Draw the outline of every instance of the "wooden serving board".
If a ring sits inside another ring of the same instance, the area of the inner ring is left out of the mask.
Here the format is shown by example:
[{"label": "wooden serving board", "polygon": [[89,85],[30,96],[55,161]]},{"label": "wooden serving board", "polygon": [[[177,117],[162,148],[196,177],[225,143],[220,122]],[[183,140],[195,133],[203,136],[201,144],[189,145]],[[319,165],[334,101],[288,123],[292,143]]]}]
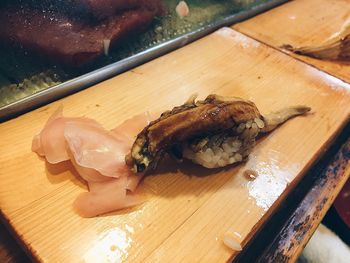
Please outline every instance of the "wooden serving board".
[{"label": "wooden serving board", "polygon": [[[224,28],[183,48],[100,84],[0,125],[0,205],[3,217],[13,229],[19,238],[36,259],[47,262],[117,262],[121,261],[142,262],[226,262],[237,254],[223,244],[222,237],[229,229],[238,233],[243,247],[275,208],[292,189],[305,172],[330,144],[332,140],[350,118],[350,86],[312,67],[228,28]],[[149,200],[140,207],[92,219],[81,218],[72,211],[72,203],[79,193],[86,190],[84,185],[76,179],[72,171],[51,167],[30,150],[33,135],[39,132],[50,115],[63,103],[66,116],[87,116],[96,119],[107,128],[112,128],[126,119],[146,110],[158,112],[183,103],[193,92],[198,92],[202,98],[211,93],[241,97],[254,101],[263,114],[289,105],[304,104],[312,106],[313,112],[307,116],[295,118],[260,140],[248,162],[228,169],[209,171],[192,165],[168,166],[144,180],[143,187],[149,194]],[[253,181],[247,180],[242,173],[247,169],[253,169],[260,175]]]},{"label": "wooden serving board", "polygon": [[350,0],[296,0],[287,3],[253,18],[233,26],[234,29],[271,46],[289,54],[300,60],[325,71],[332,75],[350,83],[350,62],[343,62],[329,61],[312,58],[307,56],[297,55],[291,52],[281,49],[281,45],[289,44],[295,47],[307,46],[320,44],[332,35],[340,30],[346,19],[350,17]]}]

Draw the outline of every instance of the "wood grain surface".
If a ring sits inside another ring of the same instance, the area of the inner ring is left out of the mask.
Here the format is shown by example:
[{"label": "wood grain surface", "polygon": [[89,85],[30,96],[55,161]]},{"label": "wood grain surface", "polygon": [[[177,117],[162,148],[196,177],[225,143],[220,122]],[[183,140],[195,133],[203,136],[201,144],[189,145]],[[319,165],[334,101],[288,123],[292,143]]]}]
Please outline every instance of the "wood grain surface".
[{"label": "wood grain surface", "polygon": [[321,43],[335,33],[339,31],[343,23],[350,15],[350,0],[295,0],[282,5],[267,12],[245,21],[234,25],[233,28],[257,40],[288,53],[294,57],[327,72],[332,75],[344,80],[350,81],[350,62],[340,62],[321,60],[295,54],[280,48],[283,44],[289,44],[295,47],[307,46]]},{"label": "wood grain surface", "polygon": [[[295,262],[298,258],[310,238],[321,221],[333,230],[343,226],[341,234],[345,234],[349,231],[343,220],[337,217],[339,221],[333,221],[329,225],[329,216],[335,216],[336,212],[332,209],[327,212],[341,188],[348,179],[350,175],[350,122],[324,156],[306,173],[292,192],[287,196],[261,229],[249,242],[241,253],[235,258],[234,263],[257,262]],[[327,211],[326,222],[322,220]]]},{"label": "wood grain surface", "polygon": [[[235,257],[235,253],[223,245],[222,236],[230,229],[239,233],[243,247],[275,208],[288,193],[320,154],[329,146],[335,136],[349,119],[350,85],[228,28],[225,28],[181,49],[93,87],[7,122],[0,125],[1,142],[0,167],[0,207],[5,219],[14,229],[20,239],[37,260],[51,262],[96,262],[100,261],[161,262],[225,262]],[[229,169],[209,171],[190,165],[164,167],[145,179],[143,187],[149,194],[149,201],[137,208],[91,219],[80,218],[72,209],[72,202],[86,187],[75,177],[71,167],[51,167],[30,151],[31,139],[42,127],[47,119],[62,103],[67,116],[86,116],[97,119],[107,128],[112,128],[125,119],[146,110],[156,112],[170,108],[183,102],[194,92],[198,92],[202,98],[210,93],[243,97],[254,101],[263,113],[294,104],[305,104],[312,107],[313,113],[307,116],[295,118],[258,142],[247,163]],[[255,181],[248,181],[242,173],[247,169],[254,169],[259,175]]]},{"label": "wood grain surface", "polygon": [[[339,30],[346,19],[350,17],[350,0],[300,0],[298,1],[293,1],[248,20],[233,26],[233,28],[257,40],[267,44],[288,54],[302,61],[344,80],[345,82],[350,83],[350,63],[321,60],[295,54],[284,50],[280,48],[283,44],[290,44],[293,46],[306,46],[320,43]],[[291,215],[293,222],[288,222],[277,236],[271,244],[271,247],[266,249],[265,253],[261,258],[261,262],[270,262],[279,261],[284,262],[295,260],[300,253],[302,248],[305,246],[334,199],[334,195],[346,181],[349,175],[349,162],[345,155],[342,161],[347,163],[339,163],[338,156],[344,154],[341,152],[337,154],[336,159],[321,175],[318,179],[320,183],[315,183],[315,187],[306,195],[301,207]],[[294,230],[293,227],[297,222],[302,224],[302,228]],[[343,150],[349,150],[349,142],[343,146]],[[306,206],[314,208],[304,212]],[[317,207],[322,207],[322,209],[314,209]],[[243,254],[241,260],[245,260]],[[331,167],[338,164],[338,167]],[[343,168],[344,173],[340,173]],[[304,228],[308,228],[306,232]]]},{"label": "wood grain surface", "polygon": [[[324,217],[326,213],[333,203],[338,194],[348,179],[350,174],[350,140],[349,138],[337,154],[333,157],[329,166],[319,173],[313,176],[318,180],[308,193],[301,203],[300,207],[295,212],[287,223],[286,226],[276,238],[272,244],[270,249],[262,256],[259,262],[296,262],[303,249]],[[294,227],[288,227],[289,225]]]}]

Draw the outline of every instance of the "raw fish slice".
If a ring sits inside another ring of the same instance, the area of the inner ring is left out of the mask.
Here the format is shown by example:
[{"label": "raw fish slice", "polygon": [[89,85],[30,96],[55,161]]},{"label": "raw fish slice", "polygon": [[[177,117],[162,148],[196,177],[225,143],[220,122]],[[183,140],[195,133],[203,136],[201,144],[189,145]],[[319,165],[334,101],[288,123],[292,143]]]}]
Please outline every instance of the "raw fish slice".
[{"label": "raw fish slice", "polygon": [[126,0],[122,1],[110,0],[78,0],[77,3],[86,7],[87,7],[90,12],[95,16],[101,19],[106,17],[111,16],[121,11],[131,9],[140,9],[147,10],[151,12],[155,15],[161,15],[163,8],[162,2],[158,0]]},{"label": "raw fish slice", "polygon": [[[2,44],[6,43],[10,46],[14,46],[14,44],[52,61],[58,63],[71,67],[80,67],[88,64],[94,61],[104,53],[104,40],[110,40],[110,47],[115,48],[119,46],[126,40],[133,36],[143,32],[149,27],[158,11],[144,8],[139,8],[127,10],[118,13],[114,13],[109,17],[100,21],[94,21],[89,18],[82,17],[82,11],[75,17],[70,17],[58,12],[49,12],[45,13],[35,8],[10,6],[5,8],[0,8],[0,40]],[[111,6],[106,6],[103,10],[107,9],[112,11]],[[76,2],[64,0],[55,2]],[[98,4],[99,1],[93,1]],[[72,11],[71,7],[68,11]]]}]

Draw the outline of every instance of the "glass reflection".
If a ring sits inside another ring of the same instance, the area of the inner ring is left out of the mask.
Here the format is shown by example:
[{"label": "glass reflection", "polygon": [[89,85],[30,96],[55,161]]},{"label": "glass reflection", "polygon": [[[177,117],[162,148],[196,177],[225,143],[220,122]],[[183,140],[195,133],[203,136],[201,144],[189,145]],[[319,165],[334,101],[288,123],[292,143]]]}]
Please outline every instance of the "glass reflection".
[{"label": "glass reflection", "polygon": [[129,231],[125,231],[119,228],[115,228],[102,233],[94,246],[85,254],[83,258],[85,262],[89,263],[102,262],[121,262],[125,260],[128,256],[128,250],[132,243],[132,239],[129,233]]},{"label": "glass reflection", "polygon": [[235,0],[231,1],[213,0],[187,0],[190,12],[187,17],[179,17],[175,10],[178,0],[124,0],[120,1],[106,0],[4,0],[0,4],[0,108],[8,104],[76,77],[141,52],[185,34],[207,26],[237,12],[248,9],[260,3],[268,2],[268,0]]}]

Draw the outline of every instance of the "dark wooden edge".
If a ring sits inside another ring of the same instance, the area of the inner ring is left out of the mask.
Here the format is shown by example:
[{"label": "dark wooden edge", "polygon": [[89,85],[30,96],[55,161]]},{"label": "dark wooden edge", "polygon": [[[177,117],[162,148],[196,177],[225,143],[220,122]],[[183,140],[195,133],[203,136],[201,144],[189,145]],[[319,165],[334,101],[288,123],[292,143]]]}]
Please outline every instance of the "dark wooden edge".
[{"label": "dark wooden edge", "polygon": [[31,251],[31,247],[27,247],[24,242],[10,223],[6,216],[0,209],[0,231],[1,235],[0,240],[0,263],[4,262],[11,263],[21,263],[38,262],[34,255],[34,251]]},{"label": "dark wooden edge", "polygon": [[18,244],[15,239],[8,230],[5,226],[4,224],[0,223],[0,234],[1,232],[0,239],[0,262],[5,263],[26,262],[30,262],[29,258],[27,257],[25,253]]},{"label": "dark wooden edge", "polygon": [[273,213],[252,239],[248,242],[243,251],[236,256],[233,262],[294,262],[298,257],[321,221],[332,204],[336,196],[349,177],[350,173],[350,122],[342,132],[323,157],[309,170],[292,191]]}]

